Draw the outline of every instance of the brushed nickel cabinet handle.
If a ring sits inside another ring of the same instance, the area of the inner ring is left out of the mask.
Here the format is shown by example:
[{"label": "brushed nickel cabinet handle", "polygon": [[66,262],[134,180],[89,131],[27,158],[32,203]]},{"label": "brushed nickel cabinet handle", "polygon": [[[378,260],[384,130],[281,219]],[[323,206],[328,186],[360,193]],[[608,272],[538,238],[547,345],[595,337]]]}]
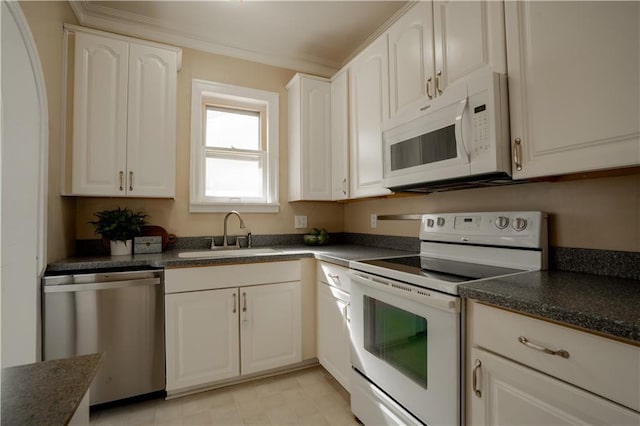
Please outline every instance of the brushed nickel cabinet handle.
[{"label": "brushed nickel cabinet handle", "polygon": [[482,394],[481,391],[478,387],[478,376],[480,371],[481,365],[482,365],[480,360],[476,359],[475,364],[473,369],[472,380],[472,388],[476,397],[481,398]]},{"label": "brushed nickel cabinet handle", "polygon": [[132,191],[133,191],[133,171],[130,171],[129,174],[129,190]]},{"label": "brushed nickel cabinet handle", "polygon": [[426,94],[429,99],[431,99],[433,98],[432,87],[432,77],[429,77],[426,81]]},{"label": "brushed nickel cabinet handle", "polygon": [[242,311],[245,312],[247,311],[247,305],[246,292],[243,292],[243,306]]},{"label": "brushed nickel cabinet handle", "polygon": [[436,90],[438,94],[438,95],[442,95],[443,91],[442,87],[441,86],[442,72],[440,69],[436,74]]},{"label": "brushed nickel cabinet handle", "polygon": [[347,195],[346,189],[347,187],[347,178],[345,177],[342,182],[342,189],[343,195]]},{"label": "brushed nickel cabinet handle", "polygon": [[328,273],[328,277],[335,281],[340,281],[340,279],[339,275],[335,274]]},{"label": "brushed nickel cabinet handle", "polygon": [[122,191],[123,191],[124,187],[124,173],[125,172],[121,171],[119,173],[119,183],[120,181],[119,190]]},{"label": "brushed nickel cabinet handle", "polygon": [[524,336],[517,337],[519,342],[529,348],[551,355],[555,355],[567,359],[571,356],[566,350],[560,350],[554,351],[545,347],[531,342]]},{"label": "brushed nickel cabinet handle", "polygon": [[237,311],[237,294],[235,293],[233,293],[233,309],[232,313],[234,313],[234,315]]},{"label": "brushed nickel cabinet handle", "polygon": [[520,138],[515,138],[514,143],[514,153],[513,151],[514,162],[516,169],[516,170],[521,171],[522,169],[522,157],[521,148],[522,150],[521,144],[522,142]]}]

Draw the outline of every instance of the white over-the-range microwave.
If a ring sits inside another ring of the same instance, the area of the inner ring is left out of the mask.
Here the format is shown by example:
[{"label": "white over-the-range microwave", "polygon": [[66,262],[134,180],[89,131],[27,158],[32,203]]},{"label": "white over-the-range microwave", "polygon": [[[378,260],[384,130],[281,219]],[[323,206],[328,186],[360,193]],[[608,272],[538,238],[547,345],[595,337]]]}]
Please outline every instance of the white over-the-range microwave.
[{"label": "white over-the-range microwave", "polygon": [[416,115],[404,123],[383,132],[383,185],[391,190],[428,192],[476,186],[501,184],[511,182],[511,168],[507,81],[506,75],[486,69],[475,73],[467,79],[447,88],[443,94],[425,104]]}]

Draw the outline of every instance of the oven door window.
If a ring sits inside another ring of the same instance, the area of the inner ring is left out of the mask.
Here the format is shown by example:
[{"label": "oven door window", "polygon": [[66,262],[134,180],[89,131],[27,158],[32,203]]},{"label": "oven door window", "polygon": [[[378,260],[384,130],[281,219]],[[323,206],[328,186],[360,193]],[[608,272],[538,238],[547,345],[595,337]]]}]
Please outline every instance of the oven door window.
[{"label": "oven door window", "polygon": [[398,308],[368,296],[364,296],[364,345],[366,350],[381,360],[392,366],[425,389],[427,388],[427,320],[413,313]]}]

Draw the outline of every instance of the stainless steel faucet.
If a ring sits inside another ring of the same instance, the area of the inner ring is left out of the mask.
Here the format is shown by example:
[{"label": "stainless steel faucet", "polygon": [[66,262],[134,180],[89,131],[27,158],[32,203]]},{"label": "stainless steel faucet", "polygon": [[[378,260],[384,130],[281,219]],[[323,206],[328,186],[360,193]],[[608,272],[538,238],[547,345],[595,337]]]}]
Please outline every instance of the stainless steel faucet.
[{"label": "stainless steel faucet", "polygon": [[228,219],[230,215],[235,214],[238,218],[240,222],[240,228],[245,228],[245,224],[242,218],[239,213],[239,212],[235,211],[231,211],[225,215],[224,220],[224,226],[223,243],[223,247],[227,247],[228,246],[227,237],[227,226]]}]

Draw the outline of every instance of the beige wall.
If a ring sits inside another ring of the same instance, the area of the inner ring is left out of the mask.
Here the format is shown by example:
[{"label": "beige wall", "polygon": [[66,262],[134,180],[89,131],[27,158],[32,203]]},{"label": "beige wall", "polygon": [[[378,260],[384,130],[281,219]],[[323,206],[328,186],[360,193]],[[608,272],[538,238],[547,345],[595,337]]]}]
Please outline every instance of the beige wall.
[{"label": "beige wall", "polygon": [[[31,27],[40,55],[46,82],[50,118],[48,226],[48,262],[71,255],[75,238],[94,238],[93,229],[87,222],[93,219],[92,213],[101,209],[123,206],[145,210],[151,217],[151,222],[164,227],[170,232],[183,236],[222,234],[222,214],[188,214],[190,82],[196,78],[272,91],[280,93],[280,187],[281,211],[277,214],[245,214],[247,225],[256,234],[294,233],[293,216],[297,214],[308,215],[310,227],[324,227],[333,232],[339,231],[412,236],[417,235],[418,225],[414,222],[379,221],[376,230],[369,227],[369,214],[410,213],[512,209],[539,209],[550,213],[550,243],[555,246],[640,251],[640,175],[548,183],[535,183],[496,188],[477,189],[408,197],[355,201],[341,204],[337,203],[287,202],[287,101],[285,85],[293,75],[293,71],[196,51],[184,48],[183,68],[178,75],[177,181],[176,200],[134,200],[119,198],[63,198],[60,193],[62,29],[63,22],[77,23],[67,2],[22,2],[22,7]],[[238,230],[234,219],[231,232]]]},{"label": "beige wall", "polygon": [[77,23],[76,18],[67,2],[20,2],[36,43],[44,74],[47,96],[49,116],[49,134],[48,195],[47,248],[47,262],[72,255],[74,251],[75,229],[75,199],[60,197],[60,180],[61,130],[62,116],[61,112],[62,98],[62,53],[63,23]]},{"label": "beige wall", "polygon": [[419,228],[418,221],[379,221],[376,229],[370,229],[369,218],[372,213],[385,214],[455,212],[493,210],[541,210],[550,214],[550,246],[589,248],[640,252],[640,173],[631,176],[613,177],[560,182],[531,183],[511,186],[465,190],[408,197],[351,202],[345,206],[345,230],[349,232],[412,236],[417,235]]},{"label": "beige wall", "polygon": [[[189,170],[191,79],[200,79],[276,92],[280,94],[280,159],[279,164],[280,212],[276,214],[243,214],[247,227],[255,234],[281,234],[303,232],[294,228],[294,215],[307,215],[309,227],[323,227],[332,232],[343,231],[343,206],[336,203],[287,202],[287,94],[285,86],[294,75],[293,71],[184,48],[183,53],[183,66],[178,74],[177,113],[177,182],[175,200],[154,200],[115,198],[77,198],[76,232],[78,238],[94,238],[93,227],[87,224],[95,211],[120,206],[143,210],[151,216],[150,222],[164,227],[168,232],[183,236],[222,235],[224,214],[189,213]],[[238,222],[233,218],[230,222],[230,234],[238,231]]]}]

